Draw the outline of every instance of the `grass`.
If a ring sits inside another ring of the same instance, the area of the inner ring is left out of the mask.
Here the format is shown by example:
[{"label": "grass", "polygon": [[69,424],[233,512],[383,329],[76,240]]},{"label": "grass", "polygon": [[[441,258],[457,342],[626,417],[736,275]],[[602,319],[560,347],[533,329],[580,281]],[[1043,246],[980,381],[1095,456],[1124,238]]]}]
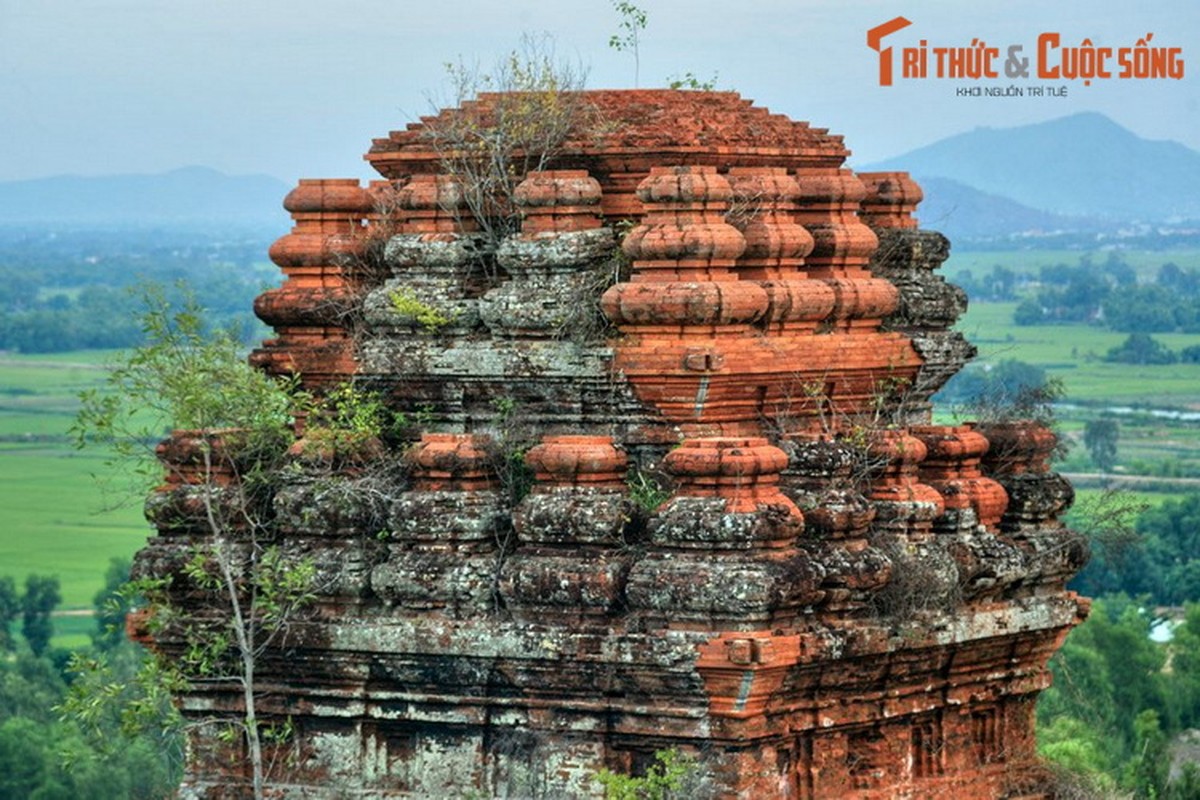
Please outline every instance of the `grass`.
[{"label": "grass", "polygon": [[[1122,494],[1129,498],[1130,502],[1144,504],[1150,507],[1158,507],[1171,496],[1161,492],[1153,492],[1130,490],[1122,490]],[[1076,488],[1076,498],[1073,508],[1077,509],[1085,507],[1093,503],[1103,495],[1105,490],[1100,488]]]},{"label": "grass", "polygon": [[52,618],[55,632],[52,642],[53,646],[69,650],[79,650],[88,646],[92,640],[91,634],[96,631],[96,621],[92,616],[72,615],[57,615]]},{"label": "grass", "polygon": [[93,595],[103,586],[103,572],[110,557],[130,557],[144,542],[149,530],[139,508],[127,505],[113,510],[101,510],[113,500],[93,478],[105,468],[102,457],[77,454],[64,446],[57,448],[6,449],[0,452],[0,504],[6,509],[5,525],[0,532],[0,574],[10,575],[20,584],[28,573],[57,574],[61,583],[64,608],[90,608]]},{"label": "grass", "polygon": [[[1114,413],[1116,407],[1145,412],[1148,408],[1200,411],[1200,364],[1179,364],[1148,366],[1106,363],[1100,359],[1128,335],[1085,324],[1018,326],[1011,322],[1016,303],[973,303],[957,327],[979,348],[978,362],[993,363],[1014,358],[1044,368],[1049,376],[1061,380],[1065,390],[1064,404],[1058,410],[1060,432],[1074,447],[1059,469],[1072,472],[1096,472],[1082,440],[1086,422],[1111,414],[1119,423],[1120,433],[1115,474],[1155,475],[1165,479],[1154,484],[1159,496],[1199,490],[1190,480],[1200,476],[1200,422],[1154,418],[1145,413]],[[1200,343],[1200,334],[1155,334],[1155,338],[1173,350]]]},{"label": "grass", "polygon": [[[1121,344],[1128,335],[1088,325],[1050,325],[1016,326],[1011,319],[1016,303],[973,303],[957,326],[979,349],[978,361],[995,363],[1004,359],[1013,358],[1042,367],[1065,384],[1067,402],[1102,403],[1109,405],[1132,405],[1167,406],[1200,410],[1200,364],[1183,364],[1144,366],[1106,363],[1100,360],[1109,350]],[[1155,338],[1173,350],[1200,343],[1200,334],[1155,334]]]},{"label": "grass", "polygon": [[[129,494],[126,484],[106,466],[104,454],[73,449],[67,434],[76,408],[78,391],[100,385],[104,375],[102,365],[112,357],[109,351],[91,351],[35,356],[0,354],[0,477],[0,507],[5,508],[5,523],[0,529],[0,576],[11,576],[20,586],[30,573],[55,575],[60,579],[64,609],[91,609],[94,595],[104,587],[104,571],[111,557],[131,557],[151,532],[141,513],[139,493]],[[68,647],[84,644],[94,624],[88,617],[64,616],[55,617],[55,645]],[[107,485],[98,482],[94,476],[108,476]],[[135,500],[115,508],[118,500]]]}]

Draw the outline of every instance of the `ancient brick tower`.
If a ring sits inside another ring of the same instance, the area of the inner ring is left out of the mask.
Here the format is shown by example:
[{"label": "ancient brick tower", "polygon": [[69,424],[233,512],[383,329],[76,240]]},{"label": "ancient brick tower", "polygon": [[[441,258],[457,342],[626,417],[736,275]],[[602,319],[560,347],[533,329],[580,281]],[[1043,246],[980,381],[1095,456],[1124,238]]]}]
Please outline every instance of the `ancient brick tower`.
[{"label": "ancient brick tower", "polygon": [[[316,559],[321,598],[261,671],[260,714],[293,720],[296,758],[271,780],[281,796],[310,798],[599,797],[598,769],[636,772],[667,747],[694,758],[687,796],[756,798],[1039,797],[1032,737],[1034,701],[1047,682],[1046,662],[1087,605],[1063,587],[1086,558],[1086,547],[1057,520],[1072,498],[1071,487],[1047,467],[1054,437],[1037,424],[932,425],[929,398],[974,352],[952,327],[966,298],[934,272],[949,254],[945,237],[915,226],[920,189],[903,173],[853,174],[841,138],[756,107],[736,94],[661,90],[584,92],[590,123],[572,132],[549,170],[528,174],[513,193],[523,227],[491,250],[429,133],[465,114],[485,121],[497,99],[486,97],[375,141],[366,158],[386,179],[364,188],[350,180],[304,180],[284,201],[296,224],[270,251],[286,278],[255,305],[277,334],[251,357],[268,372],[296,372],[314,389],[347,381],[382,394],[413,423],[412,443],[373,457],[407,465],[388,487],[357,469],[313,474],[302,463],[275,495],[276,533],[287,550]],[[188,768],[188,797],[237,797],[239,777],[222,743],[200,737]],[[166,524],[137,561],[143,574],[168,571],[189,545]],[[205,684],[181,697],[185,714],[237,713],[238,692]],[[642,509],[632,496],[654,476],[667,476],[671,499]],[[519,452],[533,473],[532,489],[513,489]]]}]

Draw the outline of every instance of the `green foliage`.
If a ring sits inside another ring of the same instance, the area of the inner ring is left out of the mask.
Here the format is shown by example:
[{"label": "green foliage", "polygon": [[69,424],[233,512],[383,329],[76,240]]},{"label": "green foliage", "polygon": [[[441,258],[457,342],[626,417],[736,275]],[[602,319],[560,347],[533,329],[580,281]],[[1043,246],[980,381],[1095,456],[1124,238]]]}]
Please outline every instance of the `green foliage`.
[{"label": "green foliage", "polygon": [[134,282],[146,280],[184,280],[212,311],[210,318],[224,324],[240,320],[248,338],[260,338],[264,329],[249,312],[255,295],[262,290],[264,281],[274,277],[274,268],[262,257],[277,231],[210,231],[200,232],[154,226],[144,231],[129,229],[103,231],[77,229],[56,225],[49,228],[8,227],[0,232],[0,350],[28,353],[57,353],[80,349],[132,347],[140,343],[142,335],[137,323],[138,302],[128,289]]},{"label": "green foliage", "polygon": [[156,476],[159,468],[148,445],[168,429],[230,430],[229,446],[245,475],[274,466],[292,439],[289,424],[297,393],[295,380],[276,379],[250,367],[241,355],[239,340],[229,330],[207,331],[203,323],[203,311],[192,297],[185,300],[181,309],[172,308],[161,289],[151,286],[144,292],[145,312],[140,320],[147,342],[130,351],[112,367],[101,389],[88,389],[81,394],[81,407],[71,431],[78,447],[97,443],[112,449],[119,459],[137,459],[145,476]]},{"label": "green foliage", "polygon": [[53,707],[65,690],[64,678],[48,657],[36,657],[26,651],[0,660],[0,719],[14,717],[27,717],[42,723],[48,723],[54,719]]},{"label": "green foliage", "polygon": [[407,424],[407,419],[390,411],[378,393],[358,390],[350,383],[341,383],[326,391],[323,396],[308,406],[303,440],[306,447],[306,455],[327,455],[336,459],[342,457],[358,458],[364,455],[363,450],[373,451],[381,438],[399,436]]},{"label": "green foliage", "polygon": [[48,648],[53,632],[51,614],[61,601],[61,594],[57,577],[32,575],[27,576],[24,593],[21,599],[22,621],[22,632],[34,656],[41,656]]},{"label": "green foliage", "polygon": [[126,616],[131,608],[131,599],[120,591],[128,583],[131,566],[130,560],[125,558],[111,558],[105,574],[105,586],[92,598],[96,617],[97,630],[93,635],[93,645],[102,652],[111,651],[124,641],[124,629]]},{"label": "green foliage", "polygon": [[1185,622],[1177,628],[1171,643],[1159,644],[1148,636],[1154,620],[1144,605],[1122,595],[1110,595],[1095,601],[1090,619],[1074,630],[1050,663],[1054,683],[1043,693],[1037,709],[1039,753],[1065,768],[1088,775],[1092,784],[1110,792],[1121,790],[1139,798],[1195,798],[1194,776],[1181,775],[1173,782],[1168,774],[1170,740],[1200,720],[1200,606],[1188,606]]},{"label": "green foliage", "polygon": [[[1193,269],[1185,271],[1172,263],[1162,264],[1155,276],[1143,274],[1143,283],[1138,283],[1138,273],[1117,253],[1111,250],[1103,264],[1093,264],[1090,253],[1083,255],[1076,266],[1062,263],[1041,265],[1035,292],[1026,293],[1014,311],[1013,320],[1017,325],[1034,325],[1052,323],[1090,323],[1103,325],[1111,330],[1129,333],[1144,333],[1200,330],[1200,273]],[[960,283],[973,299],[1001,301],[1018,299],[1022,276],[996,264],[991,280],[975,281],[969,271],[958,273]],[[1024,286],[1030,286],[1029,276],[1024,276]]]},{"label": "green foliage", "polygon": [[714,91],[718,79],[718,73],[715,71],[710,79],[706,81],[701,81],[692,71],[686,71],[682,76],[676,75],[668,76],[668,88],[677,90],[681,89],[701,91]]},{"label": "green foliage", "polygon": [[999,264],[993,264],[990,271],[977,279],[972,270],[962,270],[954,275],[954,283],[962,288],[972,300],[993,301],[1005,301],[1015,299],[1019,276],[1011,269]]},{"label": "green foliage", "polygon": [[[251,564],[234,566],[240,574],[232,576],[228,542],[219,542],[212,545],[196,547],[181,571],[188,582],[205,593],[208,604],[226,612],[214,618],[194,619],[183,609],[170,603],[169,580],[145,581],[130,587],[129,593],[141,594],[150,600],[153,611],[152,624],[154,630],[174,629],[182,633],[186,649],[180,663],[172,666],[183,680],[201,678],[228,678],[245,679],[246,660],[254,661],[268,645],[282,638],[288,622],[314,599],[316,568],[313,561],[286,556],[277,545],[267,545]],[[239,598],[236,610],[229,595],[231,579]]]},{"label": "green foliage", "polygon": [[[68,686],[48,657],[37,658],[27,653],[12,659],[0,659],[0,797],[15,800],[61,798],[153,800],[171,795],[179,781],[180,742],[173,734],[163,735],[157,723],[146,735],[129,738],[119,732],[119,720],[97,716],[91,729],[72,718],[58,719],[54,708],[67,700],[69,692],[88,701],[95,696],[98,686]],[[130,675],[122,666],[111,673],[109,684],[112,690],[122,689]],[[120,663],[136,663],[140,656],[126,643],[114,657]]]},{"label": "green foliage", "polygon": [[1195,800],[1200,797],[1200,767],[1190,763],[1183,765],[1179,775],[1170,780],[1160,796],[1162,800]]},{"label": "green foliage", "polygon": [[1088,520],[1095,516],[1072,516],[1072,523],[1081,530],[1089,531],[1098,527],[1101,534],[1091,562],[1070,585],[1073,589],[1090,594],[1118,591],[1147,598],[1152,603],[1160,605],[1179,604],[1200,599],[1200,493],[1193,492],[1164,502],[1156,507],[1147,507],[1134,504],[1123,512],[1127,517],[1132,511],[1137,514],[1134,525],[1118,524],[1106,528],[1105,518],[1112,515],[1100,514],[1102,525],[1089,527]]},{"label": "green foliage", "polygon": [[1193,602],[1186,606],[1184,622],[1174,629],[1171,645],[1171,671],[1174,676],[1172,697],[1177,701],[1179,709],[1178,724],[1185,729],[1200,728],[1200,604]]},{"label": "green foliage", "polygon": [[628,487],[630,500],[639,508],[647,513],[652,513],[672,496],[672,491],[653,475],[640,469],[635,468],[628,471],[626,481]]},{"label": "green foliage", "polygon": [[172,701],[172,692],[184,688],[184,678],[174,666],[150,657],[126,643],[106,653],[73,653],[67,669],[74,677],[62,701],[55,709],[64,719],[75,723],[94,749],[101,754],[109,755],[139,738],[148,738],[164,751],[178,758],[179,738],[184,721]]},{"label": "green foliage", "polygon": [[683,788],[686,779],[698,769],[693,759],[673,748],[657,751],[654,755],[654,763],[649,766],[643,776],[630,776],[603,769],[596,775],[596,780],[604,787],[605,800],[669,800],[683,797],[676,793]]},{"label": "green foliage", "polygon": [[936,402],[963,405],[972,416],[982,421],[991,422],[1013,419],[1032,419],[1047,423],[1053,420],[1052,405],[1065,393],[1061,381],[1048,377],[1044,369],[1016,359],[1005,359],[996,364],[964,369],[952,378],[935,397]]},{"label": "green foliage", "polygon": [[1172,364],[1178,362],[1178,356],[1172,351],[1147,333],[1132,333],[1121,345],[1110,349],[1104,357],[1105,361],[1116,363],[1146,365],[1155,365]]},{"label": "green foliage", "polygon": [[21,608],[14,581],[10,576],[0,577],[0,658],[4,653],[13,651],[15,644],[12,633],[11,626],[21,612]]},{"label": "green foliage", "polygon": [[646,29],[648,22],[648,16],[646,11],[634,4],[623,0],[613,0],[612,5],[620,18],[618,25],[618,32],[610,36],[608,43],[610,48],[618,52],[631,52],[634,58],[635,68],[634,84],[635,88],[639,86],[640,60],[640,32]]},{"label": "green foliage", "polygon": [[1013,312],[1013,321],[1016,325],[1023,326],[1040,324],[1045,322],[1045,312],[1043,308],[1037,301],[1027,298],[1018,303]]},{"label": "green foliage", "polygon": [[[225,332],[208,333],[202,328],[200,307],[190,300],[181,311],[170,308],[160,292],[150,290],[143,322],[148,342],[125,355],[110,371],[105,391],[85,393],[75,429],[78,444],[100,441],[121,455],[140,458],[149,477],[156,469],[149,447],[164,427],[191,430],[203,462],[197,465],[201,482],[190,487],[199,510],[198,520],[207,535],[200,539],[180,572],[193,589],[186,609],[175,605],[168,579],[142,583],[130,589],[146,597],[159,632],[169,629],[184,639],[184,653],[177,663],[149,662],[137,675],[158,687],[145,693],[150,697],[165,696],[185,682],[203,678],[227,681],[240,690],[242,707],[239,727],[245,736],[256,798],[264,797],[264,763],[256,709],[256,665],[268,648],[281,642],[290,617],[311,600],[316,568],[310,560],[284,556],[275,544],[270,515],[272,494],[293,438],[290,422],[294,407],[311,407],[308,397],[297,391],[295,381],[279,381],[251,368],[240,356],[235,338]],[[320,408],[327,426],[350,425],[349,438],[372,426],[373,406],[344,392]],[[96,694],[122,717],[136,701],[116,692]],[[72,710],[86,720],[89,709],[80,700]],[[103,675],[102,665],[91,671]],[[207,613],[188,613],[198,607]],[[216,477],[228,473],[229,481]]]},{"label": "green foliage", "polygon": [[390,291],[388,296],[393,310],[402,316],[410,318],[420,325],[429,333],[435,333],[453,322],[453,318],[445,314],[436,308],[420,300],[416,295],[414,291],[406,287],[402,287]]},{"label": "green foliage", "polygon": [[312,560],[297,560],[285,555],[277,545],[266,547],[260,558],[255,576],[257,601],[256,610],[264,627],[269,630],[280,629],[300,609],[306,607],[315,600],[316,566]]},{"label": "green foliage", "polygon": [[1042,319],[1037,321],[1054,323],[1087,322],[1093,320],[1099,315],[1101,305],[1111,290],[1111,285],[1105,278],[1089,268],[1082,265],[1056,286],[1045,288],[1036,295],[1036,303],[1043,313]]},{"label": "green foliage", "polygon": [[[1163,286],[1149,285],[1122,288],[1120,292],[1113,292],[1102,304],[1105,323],[1115,331],[1149,333],[1174,331],[1179,325],[1176,318],[1176,292]],[[1185,306],[1178,310],[1184,312],[1189,309]]]},{"label": "green foliage", "polygon": [[[1014,314],[1014,321],[1019,325],[1051,323],[1074,323],[1107,320],[1108,305],[1115,289],[1136,283],[1136,273],[1111,251],[1104,265],[1098,266],[1092,263],[1091,254],[1084,254],[1076,266],[1063,263],[1041,265],[1036,293],[1025,297]],[[972,297],[1000,301],[1017,299],[1018,291],[1032,283],[1027,275],[1019,275],[997,264],[994,268],[990,292],[974,284],[964,287]],[[996,280],[1002,275],[1006,280]]]},{"label": "green foliage", "polygon": [[492,399],[494,414],[489,430],[493,438],[490,455],[491,465],[510,504],[515,505],[531,492],[535,481],[534,470],[525,462],[525,456],[536,440],[522,417],[520,404],[515,398],[508,396],[499,396]]},{"label": "green foliage", "polygon": [[[1069,715],[1050,716],[1049,722],[1038,727],[1038,750],[1043,757],[1071,772],[1092,775],[1103,775],[1114,768],[1114,757],[1109,751],[1110,743],[1105,732]],[[1115,787],[1115,779],[1109,778],[1107,782],[1111,787]]]},{"label": "green foliage", "polygon": [[1134,756],[1127,768],[1126,784],[1132,787],[1138,796],[1155,797],[1166,784],[1168,775],[1167,740],[1162,728],[1159,713],[1153,709],[1145,709],[1139,713],[1133,721],[1134,745]]},{"label": "green foliage", "polygon": [[1119,438],[1119,425],[1116,420],[1104,418],[1086,422],[1083,436],[1084,444],[1097,468],[1104,472],[1111,471],[1116,462],[1117,452],[1117,445]]},{"label": "green foliage", "polygon": [[[582,68],[556,58],[550,38],[523,36],[520,45],[487,72],[461,62],[445,64],[459,112],[432,117],[423,130],[437,154],[442,173],[454,178],[464,206],[480,230],[483,245],[478,253],[488,271],[494,268],[486,259],[506,236],[519,230],[520,218],[514,199],[515,188],[529,172],[548,169],[570,133],[584,129],[592,122],[592,110],[581,93],[587,76]],[[482,93],[490,93],[486,107],[464,104]],[[496,279],[496,273],[489,272],[487,278]]]},{"label": "green foliage", "polygon": [[[108,495],[92,475],[109,473],[104,452],[75,452],[66,433],[78,406],[78,391],[99,386],[105,376],[101,364],[112,356],[98,351],[34,357],[9,354],[0,357],[0,388],[0,411],[0,505],[5,511],[5,524],[0,527],[0,577],[22,582],[28,573],[54,573],[60,580],[64,608],[72,610],[88,608],[96,591],[101,588],[104,566],[113,556],[129,557],[145,540],[145,523],[140,503],[118,503],[130,496],[126,493]],[[82,646],[87,643],[92,621],[79,616],[55,616],[56,645]]]}]

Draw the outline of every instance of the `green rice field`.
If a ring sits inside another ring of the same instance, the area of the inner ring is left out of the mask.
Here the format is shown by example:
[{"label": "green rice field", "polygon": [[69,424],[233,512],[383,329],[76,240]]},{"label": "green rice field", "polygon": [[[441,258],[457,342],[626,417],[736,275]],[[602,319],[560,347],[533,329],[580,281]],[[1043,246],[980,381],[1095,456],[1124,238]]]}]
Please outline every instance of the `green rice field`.
[{"label": "green rice field", "polygon": [[[1060,380],[1066,393],[1057,413],[1060,431],[1075,445],[1060,469],[1077,474],[1094,471],[1081,440],[1086,422],[1108,414],[1116,418],[1120,427],[1116,474],[1163,478],[1154,485],[1145,480],[1138,484],[1162,492],[1200,491],[1200,422],[1154,416],[1150,411],[1200,412],[1200,364],[1133,365],[1104,362],[1102,357],[1125,340],[1128,335],[1085,324],[1017,326],[1011,320],[1016,303],[973,303],[957,327],[979,348],[978,362],[986,364],[1013,358],[1043,368],[1049,377]],[[1154,338],[1173,351],[1200,344],[1200,334],[1156,333]]]},{"label": "green rice field", "polygon": [[[1200,364],[1180,364],[1143,366],[1104,363],[1101,359],[1109,349],[1119,346],[1128,335],[1088,325],[1048,325],[1016,326],[1011,319],[1016,303],[973,303],[957,326],[979,349],[979,361],[994,363],[1006,359],[1017,359],[1041,367],[1064,382],[1067,402],[1119,405],[1145,405],[1200,410]],[[1153,337],[1174,351],[1200,342],[1200,334],[1162,333]]]},{"label": "green rice field", "polygon": [[[103,377],[103,365],[111,353],[90,351],[43,356],[0,354],[0,508],[4,508],[4,524],[0,526],[0,576],[11,576],[20,585],[29,573],[57,575],[61,584],[64,612],[91,610],[93,596],[103,588],[104,572],[111,557],[130,557],[144,542],[150,530],[141,515],[140,499],[129,491],[129,482],[113,475],[102,453],[75,450],[67,434],[74,417],[79,391],[98,385]],[[85,643],[94,624],[88,616],[56,616],[56,644],[69,647]]]}]

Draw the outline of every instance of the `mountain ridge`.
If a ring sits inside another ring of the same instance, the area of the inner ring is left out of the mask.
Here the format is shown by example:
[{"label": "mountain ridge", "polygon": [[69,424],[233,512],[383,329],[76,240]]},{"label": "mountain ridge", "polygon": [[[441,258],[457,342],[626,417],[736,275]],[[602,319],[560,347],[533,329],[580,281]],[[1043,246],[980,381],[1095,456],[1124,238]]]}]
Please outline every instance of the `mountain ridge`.
[{"label": "mountain ridge", "polygon": [[1096,217],[1119,222],[1161,222],[1180,219],[1200,219],[1200,195],[1192,188],[1200,184],[1200,154],[1175,141],[1143,139],[1099,112],[1081,112],[1047,121],[1008,128],[979,128],[950,136],[904,154],[861,168],[865,171],[903,169],[919,179],[947,178],[985,193],[1000,196],[1036,210],[1075,217]]},{"label": "mountain ridge", "polygon": [[947,178],[930,177],[917,179],[926,198],[917,208],[916,216],[922,227],[942,232],[952,240],[983,240],[1009,237],[1018,234],[1045,235],[1064,232],[1079,233],[1095,232],[1106,227],[1104,222],[1088,217],[1057,214],[1033,208],[1002,196],[985,192]]},{"label": "mountain ridge", "polygon": [[[1142,139],[1099,112],[1082,112],[1046,121],[1007,128],[983,127],[946,137],[895,157],[860,167],[859,171],[903,170],[912,174],[925,189],[926,200],[917,211],[924,223],[955,237],[992,238],[1048,231],[1097,231],[1134,223],[1154,223],[1200,219],[1200,154],[1175,141]],[[159,173],[133,173],[93,176],[68,175],[0,182],[0,224],[52,223],[78,225],[199,225],[280,228],[289,222],[281,201],[292,187],[269,175],[229,175],[205,166],[187,166]]]},{"label": "mountain ridge", "polygon": [[167,223],[234,223],[243,225],[287,223],[287,216],[280,204],[291,187],[269,175],[228,175],[210,167],[193,165],[158,173],[129,173],[93,176],[59,175],[42,178],[0,182],[0,221],[7,223],[60,223],[133,225]]}]

